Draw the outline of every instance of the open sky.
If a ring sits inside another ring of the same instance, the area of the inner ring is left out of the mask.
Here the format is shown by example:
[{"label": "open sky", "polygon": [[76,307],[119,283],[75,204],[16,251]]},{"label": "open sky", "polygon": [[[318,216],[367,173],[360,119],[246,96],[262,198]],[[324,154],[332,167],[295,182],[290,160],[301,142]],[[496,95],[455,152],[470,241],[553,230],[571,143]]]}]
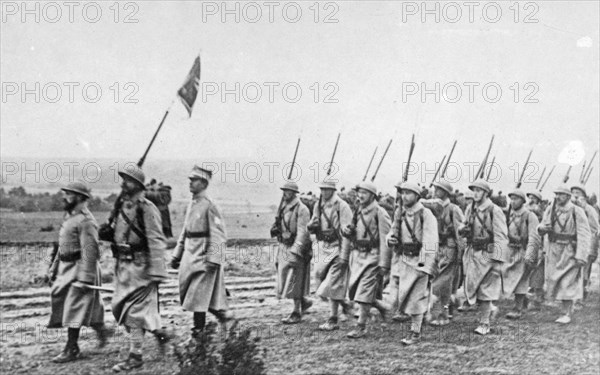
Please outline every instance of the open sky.
[{"label": "open sky", "polygon": [[[3,2],[0,42],[2,91],[0,153],[4,157],[116,158],[138,160],[199,52],[201,56],[204,91],[218,89],[217,95],[200,95],[190,119],[177,101],[147,160],[188,158],[202,162],[218,159],[289,163],[298,136],[303,137],[298,158],[305,170],[314,163],[328,162],[338,132],[342,133],[336,160],[342,182],[361,179],[375,145],[382,151],[390,138],[394,140],[376,182],[390,185],[400,178],[412,132],[416,134],[415,162],[433,163],[449,152],[453,139],[459,139],[453,162],[480,162],[493,133],[496,137],[492,154],[505,170],[517,161],[522,163],[533,146],[532,162],[551,166],[570,141],[579,141],[586,160],[599,146],[599,70],[599,1],[588,1],[482,2],[470,9],[462,3],[429,2],[425,21],[420,2],[362,1],[315,2],[311,1],[278,2],[271,8],[264,3],[227,2],[232,14],[223,13],[222,2],[176,1],[150,1],[77,3],[69,20],[69,8],[59,1],[57,8],[34,2],[25,2],[33,14],[23,13],[22,2]],[[597,190],[599,169],[597,157],[590,184]],[[421,98],[422,87],[433,91],[439,83],[439,103],[433,93]],[[221,98],[222,86],[234,92],[239,82],[239,103],[233,93]],[[22,95],[24,88],[34,91],[39,82],[39,103],[33,94]],[[567,167],[561,164],[554,173],[557,180]],[[102,91],[94,104],[93,100],[98,86]],[[262,96],[256,99],[256,86],[261,88]],[[573,175],[579,175],[582,164],[576,166]],[[274,87],[273,100],[269,99],[269,87]],[[73,99],[69,100],[69,84],[73,89]],[[296,87],[302,90],[295,103]],[[88,97],[81,90],[88,84]],[[287,84],[287,97],[281,90]]]}]

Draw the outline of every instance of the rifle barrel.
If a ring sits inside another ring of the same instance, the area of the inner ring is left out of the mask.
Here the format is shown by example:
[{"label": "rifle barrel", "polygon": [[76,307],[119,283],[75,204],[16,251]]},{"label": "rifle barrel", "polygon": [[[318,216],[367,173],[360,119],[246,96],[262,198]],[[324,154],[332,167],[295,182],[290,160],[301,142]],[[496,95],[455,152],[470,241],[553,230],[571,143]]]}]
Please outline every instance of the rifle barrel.
[{"label": "rifle barrel", "polygon": [[457,140],[454,140],[454,142],[447,160],[445,165],[442,171],[440,178],[444,178],[447,168],[452,156],[455,149],[456,143],[457,145]]},{"label": "rifle barrel", "polygon": [[584,185],[587,184],[588,181],[590,177],[593,170],[593,167],[592,167],[588,169],[588,173],[587,176],[583,182]]},{"label": "rifle barrel", "polygon": [[489,167],[485,180],[488,181],[490,177],[492,168],[493,164],[494,165],[496,157],[496,155],[495,154],[490,165],[490,169]]},{"label": "rifle barrel", "polygon": [[532,148],[529,153],[525,163],[521,172],[521,174],[517,183],[517,188],[520,188],[524,174],[526,170],[531,156],[533,151],[533,148]]},{"label": "rifle barrel", "polygon": [[598,150],[596,150],[592,156],[589,163],[585,173],[584,176],[584,177],[589,174],[589,170],[592,168],[593,162],[598,152]]},{"label": "rifle barrel", "polygon": [[546,166],[544,166],[544,167],[540,176],[540,177],[537,182],[536,185],[535,189],[538,189],[539,186],[541,181],[542,181],[544,175],[546,170]]},{"label": "rifle barrel", "polygon": [[372,182],[374,181],[379,170],[392,143],[392,139],[391,138],[378,165],[371,179],[371,183]]},{"label": "rifle barrel", "polygon": [[376,147],[373,153],[367,168],[363,178],[362,181],[365,181],[367,179],[368,173],[370,169],[375,156],[378,149],[378,147]]},{"label": "rifle barrel", "polygon": [[563,183],[567,183],[569,179],[569,175],[572,168],[572,166],[570,165],[564,177],[563,178]]},{"label": "rifle barrel", "polygon": [[487,162],[493,143],[495,136],[493,134],[489,144],[487,152],[484,157],[483,161],[479,168],[477,173],[475,176],[476,180],[481,174],[481,178],[483,178],[483,174],[485,166],[485,165]]},{"label": "rifle barrel", "polygon": [[539,190],[541,193],[543,189],[548,181],[554,170],[555,169],[555,165],[554,164],[547,176],[544,182],[540,188]]},{"label": "rifle barrel", "polygon": [[327,176],[329,176],[330,175],[333,164],[340,138],[341,134],[342,133],[338,133],[337,139],[335,144],[333,152],[329,166],[327,172]]},{"label": "rifle barrel", "polygon": [[435,174],[432,181],[429,186],[430,188],[432,187],[434,182],[437,177],[440,170],[444,164],[446,157],[446,155],[444,155],[442,160],[440,164],[436,170]]},{"label": "rifle barrel", "polygon": [[297,141],[297,142],[293,158],[292,163],[288,176],[288,180],[291,180],[296,159],[299,147],[300,141],[300,136]]},{"label": "rifle barrel", "polygon": [[405,168],[403,175],[403,182],[406,182],[408,178],[408,170],[410,166],[411,161],[415,146],[414,137],[415,139],[414,133],[412,136],[411,143],[409,151],[408,161]]}]

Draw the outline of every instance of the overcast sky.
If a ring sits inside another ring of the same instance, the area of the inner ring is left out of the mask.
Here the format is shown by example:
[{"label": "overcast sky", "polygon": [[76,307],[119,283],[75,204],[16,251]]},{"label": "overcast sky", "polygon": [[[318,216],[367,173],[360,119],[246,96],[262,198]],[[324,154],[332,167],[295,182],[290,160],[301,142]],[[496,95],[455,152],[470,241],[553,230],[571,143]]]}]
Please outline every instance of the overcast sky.
[{"label": "overcast sky", "polygon": [[[572,140],[581,141],[586,160],[599,146],[599,3],[595,1],[555,1],[520,3],[518,15],[512,2],[499,2],[502,14],[497,18],[496,9],[482,2],[473,11],[473,23],[469,19],[469,8],[462,6],[458,23],[456,10],[441,2],[439,23],[430,14],[423,23],[419,9],[414,16],[407,2],[378,1],[320,2],[318,18],[312,2],[278,3],[269,22],[269,7],[258,1],[263,16],[253,24],[257,9],[240,2],[240,23],[231,14],[222,22],[221,2],[136,1],[115,11],[113,2],[97,2],[102,12],[97,23],[86,21],[82,14],[83,2],[75,9],[70,23],[67,7],[61,6],[62,15],[55,24],[56,10],[40,5],[39,23],[29,14],[23,23],[21,2],[3,2],[1,49],[2,108],[1,113],[1,155],[15,157],[116,158],[138,160],[198,53],[202,54],[202,82],[210,88],[224,83],[229,90],[255,81],[262,89],[262,97],[254,104],[255,90],[250,86],[237,104],[233,95],[199,97],[190,120],[177,102],[147,160],[186,158],[202,161],[224,158],[289,163],[298,135],[303,137],[298,159],[306,166],[328,161],[338,132],[342,133],[337,159],[345,179],[361,179],[375,145],[382,151],[390,137],[394,140],[378,182],[391,183],[400,178],[400,162],[405,160],[411,133],[416,133],[415,161],[432,163],[448,152],[454,139],[459,139],[453,161],[480,161],[492,134],[497,135],[493,153],[504,167],[525,159],[530,148],[535,147],[532,159],[542,165],[555,163],[561,150]],[[88,104],[82,95],[82,86],[92,83],[103,90],[97,102]],[[440,102],[436,104],[434,96],[406,95],[408,89],[434,88],[437,81],[440,85]],[[296,94],[291,84],[285,99],[280,89],[289,82],[303,90],[297,103],[288,103]],[[40,102],[36,104],[34,95],[20,96],[24,84],[31,90],[40,82]],[[75,82],[73,103],[69,103],[69,90],[65,82]],[[279,84],[270,103],[268,81]],[[590,183],[598,186],[598,157]],[[495,86],[502,90],[502,97],[494,104]],[[86,7],[88,18],[94,19],[96,8]],[[57,85],[62,87],[62,97],[55,101]],[[467,82],[475,88],[471,104]],[[303,11],[298,22],[293,22],[298,7]],[[130,93],[137,103],[124,103]],[[456,100],[456,86],[462,89],[462,96]],[[316,83],[319,88],[319,103],[315,103]],[[324,104],[327,94],[337,102]],[[124,23],[126,15],[138,23]],[[114,100],[118,81],[119,103]],[[491,87],[484,98],[482,86]],[[281,14],[285,6],[288,20]]]}]

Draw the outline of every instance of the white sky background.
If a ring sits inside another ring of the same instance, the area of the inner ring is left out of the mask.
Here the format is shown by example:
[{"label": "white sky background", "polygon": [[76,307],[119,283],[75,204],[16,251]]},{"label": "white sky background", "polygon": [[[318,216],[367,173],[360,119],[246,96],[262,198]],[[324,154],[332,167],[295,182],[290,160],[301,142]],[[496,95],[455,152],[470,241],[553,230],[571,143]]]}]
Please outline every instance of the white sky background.
[{"label": "white sky background", "polygon": [[[283,1],[275,11],[273,24],[269,22],[265,5],[260,22],[221,22],[219,14],[203,20],[202,2],[138,1],[137,23],[114,23],[111,2],[98,2],[104,12],[98,23],[86,23],[77,7],[73,24],[68,21],[66,6],[58,23],[34,22],[32,15],[22,24],[20,14],[1,20],[1,81],[20,84],[78,82],[73,103],[68,103],[68,90],[64,85],[59,103],[34,102],[33,97],[8,96],[1,104],[1,156],[17,157],[113,158],[138,160],[191,66],[197,52],[202,54],[202,82],[225,82],[228,87],[249,82],[296,82],[304,89],[299,103],[287,103],[276,89],[274,103],[268,103],[266,86],[259,103],[236,102],[230,94],[222,104],[219,95],[197,100],[191,120],[178,104],[167,120],[146,162],[161,159],[193,159],[201,162],[219,158],[289,163],[298,134],[303,136],[298,158],[304,167],[329,160],[337,132],[342,132],[337,158],[342,182],[361,179],[374,147],[379,145],[380,155],[391,136],[394,140],[377,182],[390,185],[399,179],[412,132],[417,134],[414,161],[435,162],[448,152],[454,138],[459,142],[452,161],[481,161],[492,133],[497,136],[492,156],[505,167],[524,160],[531,147],[535,147],[532,161],[551,165],[570,140],[581,140],[588,160],[599,145],[599,3],[595,1],[538,1],[537,23],[523,23],[523,19],[531,10],[520,9],[520,22],[514,23],[511,2],[500,2],[503,13],[499,23],[490,23],[481,18],[483,2],[474,12],[475,20],[470,24],[465,6],[461,20],[454,24],[430,16],[424,24],[417,14],[402,23],[402,3],[389,1],[337,1],[336,23],[314,23],[311,2],[298,2],[304,12],[298,23],[285,22],[281,14]],[[437,82],[478,82],[473,103],[469,103],[465,85],[459,103],[435,102],[431,94],[423,104],[417,94],[402,102],[402,82],[426,82],[429,89]],[[324,84],[331,81],[339,87],[336,103],[313,103],[312,83]],[[138,104],[114,103],[111,85],[120,81],[121,102],[128,91],[122,88],[127,81],[136,83]],[[81,85],[96,81],[104,91],[98,103],[88,103],[82,98]],[[487,103],[481,94],[481,87],[488,82],[497,82],[503,90],[499,103]],[[523,103],[526,82],[538,84],[537,103]],[[520,103],[514,103],[510,85],[521,83]],[[589,186],[598,186],[598,157]],[[559,165],[554,176],[557,180],[567,168]],[[321,2],[321,18],[330,12]],[[581,165],[576,166],[571,176],[579,176]],[[121,8],[121,18],[130,12]]]}]

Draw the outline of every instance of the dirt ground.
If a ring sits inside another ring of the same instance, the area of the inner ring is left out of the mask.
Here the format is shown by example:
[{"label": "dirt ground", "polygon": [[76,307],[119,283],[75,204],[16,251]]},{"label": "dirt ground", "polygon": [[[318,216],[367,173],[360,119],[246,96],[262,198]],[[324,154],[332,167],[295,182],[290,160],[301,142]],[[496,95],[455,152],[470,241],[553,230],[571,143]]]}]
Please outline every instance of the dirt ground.
[{"label": "dirt ground", "polygon": [[[598,374],[600,370],[600,293],[597,264],[593,273],[593,290],[585,306],[576,312],[574,323],[565,327],[553,323],[559,313],[558,305],[548,305],[540,312],[528,312],[522,320],[517,322],[505,319],[504,314],[510,309],[512,301],[502,301],[500,317],[494,325],[494,333],[485,337],[474,334],[476,312],[458,313],[450,325],[443,328],[424,326],[423,342],[417,346],[403,347],[400,341],[408,331],[409,325],[380,321],[376,313],[369,323],[369,336],[358,340],[347,339],[346,335],[355,323],[354,318],[342,323],[339,331],[324,333],[317,330],[317,325],[327,320],[328,305],[312,296],[315,304],[299,325],[283,326],[279,320],[290,313],[291,301],[277,301],[275,294],[273,242],[261,240],[238,240],[231,243],[236,258],[227,262],[226,282],[231,292],[231,306],[240,320],[239,329],[249,328],[260,340],[260,347],[267,349],[265,361],[269,374],[445,374],[466,373],[491,374]],[[38,281],[47,267],[43,254],[49,250],[47,244],[36,247],[1,246],[0,301],[1,320],[0,341],[0,371],[4,374],[66,374],[89,375],[109,373],[112,366],[127,353],[127,335],[116,327],[110,308],[110,293],[102,293],[106,311],[105,320],[113,332],[106,347],[98,350],[93,332],[82,331],[80,346],[85,357],[74,363],[58,365],[49,360],[60,352],[66,341],[66,330],[49,330],[45,328],[50,310],[48,288]],[[183,311],[179,305],[175,272],[170,274],[172,279],[161,287],[161,313],[163,324],[175,337],[171,345],[181,345],[189,336],[191,314]],[[176,359],[171,346],[163,356],[152,338],[148,337],[144,352],[145,366],[131,374],[174,374],[177,370]],[[105,250],[102,267],[109,276],[113,261]],[[51,216],[40,220],[55,220],[57,216]],[[3,228],[2,241],[7,239]]]}]

